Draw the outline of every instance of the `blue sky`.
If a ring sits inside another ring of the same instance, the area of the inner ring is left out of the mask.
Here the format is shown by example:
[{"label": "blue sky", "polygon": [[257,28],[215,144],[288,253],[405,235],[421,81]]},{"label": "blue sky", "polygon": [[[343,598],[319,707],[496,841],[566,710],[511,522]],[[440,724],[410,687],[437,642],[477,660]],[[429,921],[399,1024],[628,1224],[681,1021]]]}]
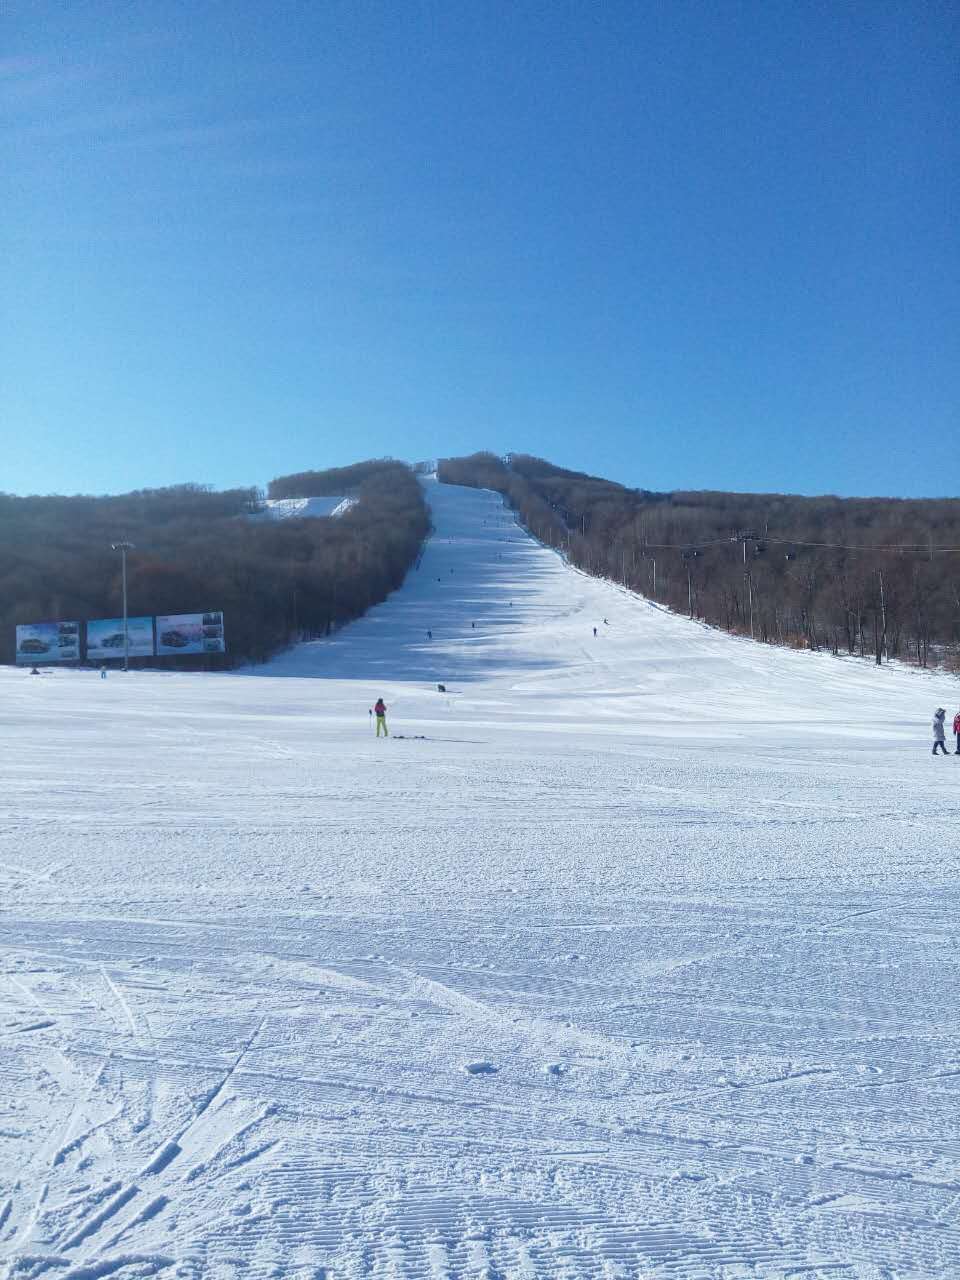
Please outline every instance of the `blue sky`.
[{"label": "blue sky", "polygon": [[2,296],[0,302],[0,491],[110,492],[191,480],[221,486],[262,483],[276,474],[387,454],[412,459],[484,449],[525,451],[641,487],[935,495],[960,493],[958,293],[958,11],[953,3],[834,0],[580,0],[400,0],[114,3],[8,0],[0,59]]}]

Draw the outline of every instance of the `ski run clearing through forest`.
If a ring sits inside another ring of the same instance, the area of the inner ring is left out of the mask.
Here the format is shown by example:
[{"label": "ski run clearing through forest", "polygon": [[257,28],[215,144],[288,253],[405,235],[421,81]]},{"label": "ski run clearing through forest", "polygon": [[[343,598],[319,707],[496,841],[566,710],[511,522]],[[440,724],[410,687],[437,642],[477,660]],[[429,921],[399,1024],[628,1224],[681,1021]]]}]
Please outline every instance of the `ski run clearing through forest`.
[{"label": "ski run clearing through forest", "polygon": [[[493,493],[425,483],[436,527],[419,566],[387,602],[327,641],[304,644],[249,673],[211,674],[0,671],[4,737],[0,834],[0,1276],[7,1280],[321,1278],[743,1280],[747,1277],[892,1280],[960,1276],[960,985],[957,966],[960,758],[931,758],[930,716],[939,704],[955,714],[960,684],[950,677],[763,647],[706,628],[573,570],[525,534]],[[378,741],[368,709],[384,696],[391,739]]]},{"label": "ski run clearing through forest", "polygon": [[265,499],[260,510],[250,518],[261,521],[274,521],[309,518],[337,518],[345,514],[358,502],[354,497],[335,496],[331,497]]}]

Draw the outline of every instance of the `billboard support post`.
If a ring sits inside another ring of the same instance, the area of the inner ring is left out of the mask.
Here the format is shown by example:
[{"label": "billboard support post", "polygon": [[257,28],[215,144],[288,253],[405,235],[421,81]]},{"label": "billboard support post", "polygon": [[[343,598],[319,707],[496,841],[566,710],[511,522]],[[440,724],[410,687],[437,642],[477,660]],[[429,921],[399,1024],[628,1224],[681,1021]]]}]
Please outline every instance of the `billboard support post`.
[{"label": "billboard support post", "polygon": [[124,672],[129,670],[129,642],[128,619],[127,588],[126,557],[127,551],[134,549],[134,545],[126,540],[111,544],[112,550],[121,552],[122,564],[122,602],[124,649]]}]

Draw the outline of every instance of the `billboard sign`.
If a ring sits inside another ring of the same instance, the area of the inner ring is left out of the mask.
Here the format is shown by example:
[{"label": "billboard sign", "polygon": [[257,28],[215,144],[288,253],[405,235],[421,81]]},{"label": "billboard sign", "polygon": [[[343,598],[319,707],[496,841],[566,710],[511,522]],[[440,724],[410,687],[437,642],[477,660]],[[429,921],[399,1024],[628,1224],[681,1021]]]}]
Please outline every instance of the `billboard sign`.
[{"label": "billboard sign", "polygon": [[[87,622],[87,638],[86,655],[88,659],[97,661],[123,657],[125,653],[123,619],[113,618]],[[130,657],[149,657],[154,655],[153,617],[132,617],[127,619],[127,634]]]},{"label": "billboard sign", "polygon": [[20,665],[78,661],[80,657],[80,622],[46,622],[42,623],[16,625],[16,662]]},{"label": "billboard sign", "polygon": [[158,616],[156,620],[157,644],[157,656],[165,656],[210,653],[224,653],[226,649],[223,616],[221,612],[194,614]]}]

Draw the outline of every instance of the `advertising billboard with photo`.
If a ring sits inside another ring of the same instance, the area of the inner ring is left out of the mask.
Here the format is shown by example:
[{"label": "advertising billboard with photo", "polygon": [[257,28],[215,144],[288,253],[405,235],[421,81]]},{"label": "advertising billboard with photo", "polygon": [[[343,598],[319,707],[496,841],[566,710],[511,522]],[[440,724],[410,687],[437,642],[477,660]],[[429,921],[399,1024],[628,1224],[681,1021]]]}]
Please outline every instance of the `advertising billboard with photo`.
[{"label": "advertising billboard with photo", "polygon": [[209,612],[200,614],[158,616],[156,620],[157,656],[165,656],[210,653],[224,653],[226,649],[223,616],[222,612]]},{"label": "advertising billboard with photo", "polygon": [[45,622],[33,624],[22,624],[16,626],[16,663],[21,664],[37,665],[45,663],[78,661],[80,657],[80,622]]},{"label": "advertising billboard with photo", "polygon": [[[88,660],[100,661],[115,658],[122,658],[125,652],[123,618],[92,620],[87,623],[87,636],[86,655]],[[133,617],[127,619],[127,633],[130,657],[149,657],[154,655],[153,617]]]}]

